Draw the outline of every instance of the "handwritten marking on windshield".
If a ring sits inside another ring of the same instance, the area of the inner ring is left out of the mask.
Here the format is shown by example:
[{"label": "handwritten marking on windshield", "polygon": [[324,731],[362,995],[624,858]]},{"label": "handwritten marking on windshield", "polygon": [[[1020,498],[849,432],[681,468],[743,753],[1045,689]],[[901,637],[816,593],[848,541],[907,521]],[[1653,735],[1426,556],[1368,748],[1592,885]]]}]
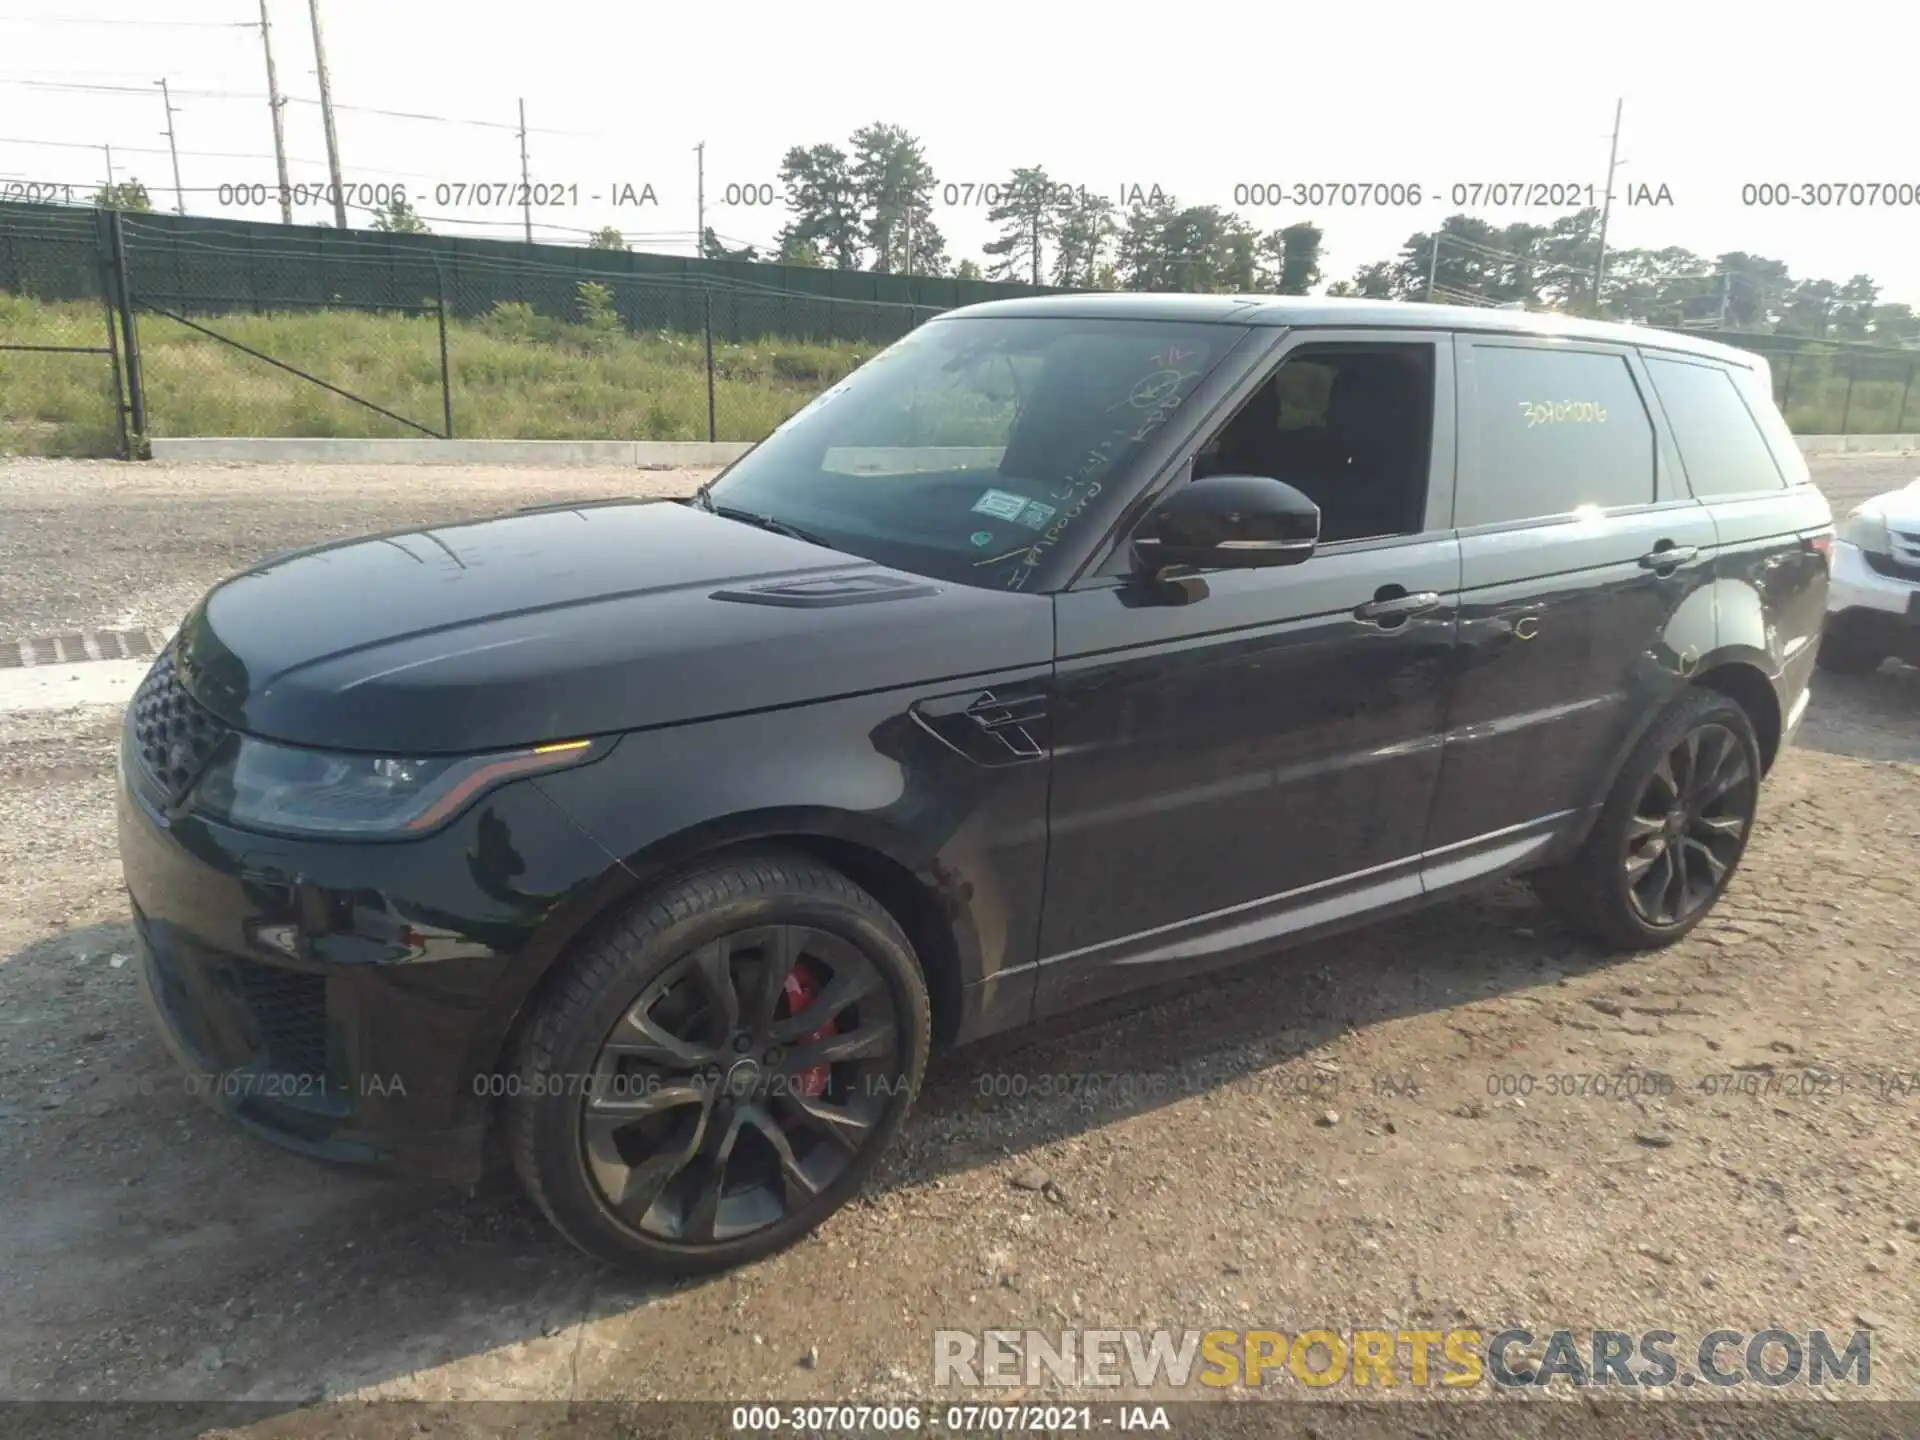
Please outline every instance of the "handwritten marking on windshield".
[{"label": "handwritten marking on windshield", "polygon": [[[1200,372],[1176,369],[1178,362],[1198,354],[1170,345],[1165,354],[1148,357],[1155,369],[1132,384],[1123,399],[1104,410],[1106,414],[1122,413],[1117,427],[1088,450],[1081,465],[1069,476],[1066,486],[1049,494],[1065,508],[1042,536],[1026,549],[1021,563],[1008,574],[1005,589],[1021,590],[1043,561],[1046,552],[1103,491],[1102,481],[1090,478],[1112,463],[1120,446],[1144,442],[1184,401],[1188,384],[1201,378]],[[981,564],[998,564],[1023,552],[1017,550]],[[1130,434],[1124,428],[1139,421]]]}]

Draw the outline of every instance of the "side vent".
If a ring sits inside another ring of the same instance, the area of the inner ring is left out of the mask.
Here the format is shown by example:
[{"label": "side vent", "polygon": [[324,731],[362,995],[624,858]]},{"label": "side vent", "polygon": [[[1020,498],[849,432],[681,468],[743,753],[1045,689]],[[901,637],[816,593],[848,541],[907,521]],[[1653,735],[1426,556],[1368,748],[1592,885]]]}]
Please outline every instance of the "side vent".
[{"label": "side vent", "polygon": [[1049,751],[1048,699],[1043,691],[1017,688],[1010,691],[977,691],[918,702],[911,711],[917,721],[945,744],[979,765],[995,767],[1043,759]]}]

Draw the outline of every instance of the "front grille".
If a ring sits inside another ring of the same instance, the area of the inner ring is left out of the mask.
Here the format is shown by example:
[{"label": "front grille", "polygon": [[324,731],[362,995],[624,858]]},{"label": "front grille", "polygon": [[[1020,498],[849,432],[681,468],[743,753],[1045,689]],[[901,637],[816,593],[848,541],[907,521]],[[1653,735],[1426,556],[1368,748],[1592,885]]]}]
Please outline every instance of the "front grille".
[{"label": "front grille", "polygon": [[227,967],[238,999],[244,1006],[270,1071],[324,1082],[327,1076],[326,982],[323,976],[270,966],[235,957]]},{"label": "front grille", "polygon": [[171,804],[180,801],[204,771],[230,730],[188,694],[177,673],[171,648],[154,665],[137,693],[129,710],[134,742],[143,767]]},{"label": "front grille", "polygon": [[1894,578],[1920,582],[1920,535],[1901,532],[1890,532],[1891,554],[1885,555],[1862,551],[1868,563],[1876,572]]}]

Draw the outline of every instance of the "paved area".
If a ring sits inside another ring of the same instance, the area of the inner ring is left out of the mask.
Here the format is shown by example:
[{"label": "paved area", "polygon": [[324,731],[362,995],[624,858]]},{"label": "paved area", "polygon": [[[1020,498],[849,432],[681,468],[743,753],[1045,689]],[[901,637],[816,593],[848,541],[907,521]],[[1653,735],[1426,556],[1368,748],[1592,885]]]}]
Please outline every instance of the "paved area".
[{"label": "paved area", "polygon": [[[1920,932],[1911,884],[1920,867],[1920,671],[1891,665],[1859,681],[1820,680],[1800,744],[1775,773],[1743,874],[1713,920],[1673,951],[1624,961],[1599,956],[1565,933],[1518,887],[938,1059],[906,1141],[868,1193],[800,1249],[716,1281],[655,1288],[596,1271],[563,1247],[509,1189],[468,1196],[320,1168],[249,1141],[188,1097],[139,1010],[110,823],[118,702],[0,709],[0,1399],[255,1399],[283,1408],[323,1396],[451,1398],[873,1398],[929,1394],[934,1328],[1487,1326],[1874,1330],[1874,1395],[1920,1400]],[[694,475],[326,467],[284,470],[0,462],[0,641],[168,628],[212,581],[270,552],[315,540],[574,497],[674,491]],[[1836,507],[1910,479],[1920,462],[1833,458],[1815,468]],[[1670,1092],[1555,1084],[1552,1077],[1673,1076]],[[275,1436],[331,1433],[285,1414]]]}]

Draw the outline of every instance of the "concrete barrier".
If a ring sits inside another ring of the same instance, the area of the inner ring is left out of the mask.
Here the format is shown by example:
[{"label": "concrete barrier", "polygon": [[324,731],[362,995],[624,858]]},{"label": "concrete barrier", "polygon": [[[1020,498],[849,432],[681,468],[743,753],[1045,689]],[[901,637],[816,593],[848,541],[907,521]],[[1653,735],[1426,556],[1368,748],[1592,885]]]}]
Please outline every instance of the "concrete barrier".
[{"label": "concrete barrier", "polygon": [[1871,454],[1910,454],[1920,450],[1920,434],[1904,434],[1810,435],[1797,437],[1803,453],[1810,456],[1848,453]]},{"label": "concrete barrier", "polygon": [[[196,437],[151,440],[154,459],[190,463],[360,463],[503,465],[538,467],[630,465],[640,468],[705,468],[729,464],[752,449],[752,442],[621,441],[606,440],[380,439]],[[1900,455],[1920,452],[1920,433],[1877,435],[1811,435],[1796,437],[1805,455],[1862,454]],[[909,453],[875,449],[845,451],[851,473],[913,464],[903,458]],[[942,447],[941,460],[952,459],[959,468],[992,464],[998,452],[971,447]]]}]

